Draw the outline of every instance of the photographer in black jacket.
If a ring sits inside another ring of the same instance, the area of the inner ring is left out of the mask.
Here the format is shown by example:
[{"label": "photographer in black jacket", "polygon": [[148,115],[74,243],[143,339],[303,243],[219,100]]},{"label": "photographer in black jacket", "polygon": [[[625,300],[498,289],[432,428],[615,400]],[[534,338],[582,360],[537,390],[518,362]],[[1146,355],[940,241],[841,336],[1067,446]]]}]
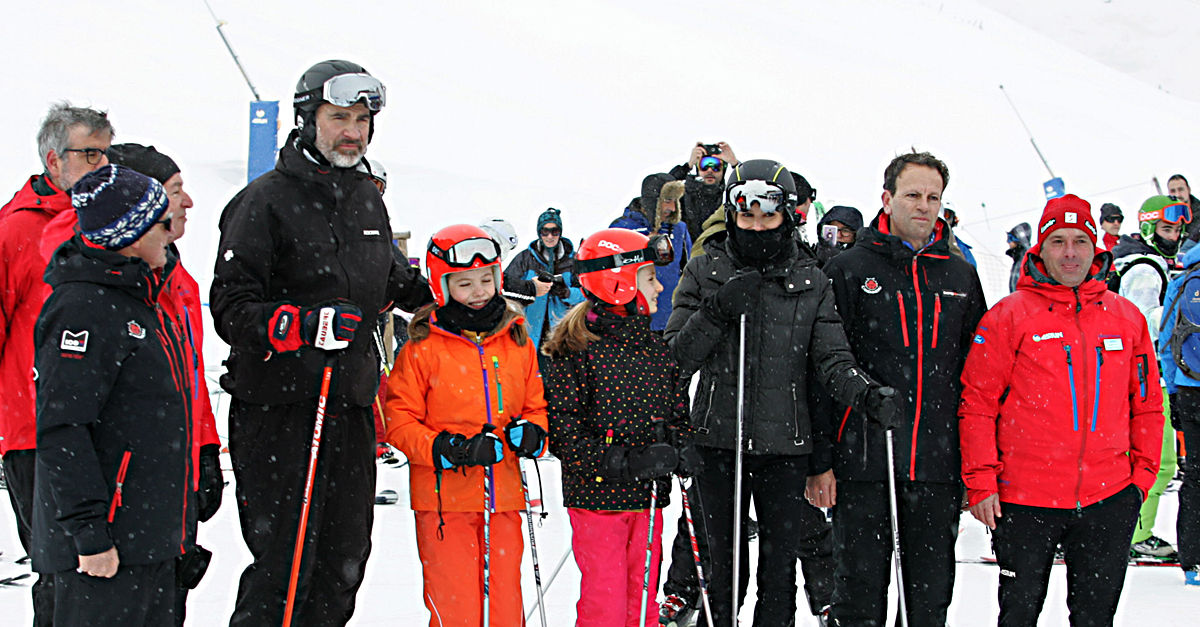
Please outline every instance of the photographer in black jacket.
[{"label": "photographer in black jacket", "polygon": [[356,170],[373,132],[374,118],[384,104],[384,86],[355,63],[327,60],[308,69],[297,84],[295,103],[298,124],[281,149],[276,167],[252,182],[230,201],[220,219],[221,236],[211,291],[211,308],[217,333],[232,347],[221,386],[231,394],[230,439],[242,533],[255,561],[242,574],[231,626],[279,625],[285,604],[326,350],[316,347],[315,326],[322,309],[332,309],[347,345],[337,353],[308,520],[294,623],[340,625],[350,619],[369,553],[375,491],[375,428],[371,407],[379,385],[379,360],[369,331],[354,333],[363,315],[372,320],[395,305],[413,312],[433,299],[426,280],[393,252],[388,212],[370,174]]},{"label": "photographer in black jacket", "polygon": [[[684,377],[700,370],[700,383],[692,405],[692,423],[705,467],[693,488],[702,507],[711,560],[710,599],[715,624],[729,624],[732,613],[732,565],[735,452],[740,445],[745,453],[742,470],[745,485],[739,507],[746,513],[753,495],[759,524],[760,556],[755,626],[792,624],[796,611],[796,527],[814,438],[808,413],[806,376],[810,366],[817,379],[841,402],[855,405],[886,424],[895,413],[891,391],[869,380],[855,364],[833,304],[833,293],[811,257],[801,256],[794,236],[796,195],[794,181],[782,164],[760,159],[732,167],[726,185],[726,238],[706,244],[706,254],[690,261],[675,295],[674,308],[665,333]],[[739,358],[739,318],[746,315],[744,443],[737,442]],[[747,563],[740,564],[739,599],[743,595],[750,571]],[[748,562],[746,529],[740,531],[741,557]]]},{"label": "photographer in black jacket", "polygon": [[106,165],[80,179],[72,189],[72,203],[78,215],[80,233],[58,248],[44,276],[54,290],[40,314],[35,332],[37,400],[37,460],[32,560],[36,571],[54,575],[55,599],[54,624],[63,627],[90,625],[174,625],[178,558],[194,548],[197,505],[191,449],[195,436],[191,414],[191,383],[184,332],[156,306],[157,297],[175,266],[166,249],[171,237],[167,194],[158,182],[121,166]]}]

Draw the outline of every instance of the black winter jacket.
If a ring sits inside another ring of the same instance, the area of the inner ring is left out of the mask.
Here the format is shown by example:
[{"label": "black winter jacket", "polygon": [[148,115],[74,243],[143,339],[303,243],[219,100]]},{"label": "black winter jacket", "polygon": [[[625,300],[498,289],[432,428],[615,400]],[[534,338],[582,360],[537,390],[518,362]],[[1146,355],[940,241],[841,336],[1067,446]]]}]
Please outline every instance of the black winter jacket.
[{"label": "black winter jacket", "polygon": [[37,385],[37,469],[32,558],[34,569],[43,574],[77,568],[79,555],[95,555],[116,546],[121,565],[146,565],[174,558],[194,546],[197,507],[190,454],[194,434],[190,398],[190,365],[185,363],[188,352],[182,331],[156,305],[158,293],[174,265],[168,265],[159,279],[143,261],[87,245],[77,235],[57,249],[44,277],[54,290],[39,316],[35,334]]},{"label": "black winter jacket", "polygon": [[[916,253],[888,231],[886,216],[881,212],[869,227],[860,231],[855,246],[830,260],[823,269],[832,280],[838,308],[855,357],[872,378],[896,389],[903,425],[895,430],[895,461],[898,478],[939,483],[961,482],[957,409],[962,387],[960,377],[975,329],[986,308],[980,281],[973,266],[950,253],[947,240],[941,235],[949,229],[939,218],[936,240]],[[840,402],[833,426],[835,473],[839,480],[886,481],[885,434],[859,414]]]},{"label": "black winter jacket", "polygon": [[678,180],[685,182],[685,192],[682,208],[682,221],[686,223],[693,243],[698,240],[703,231],[703,223],[723,204],[724,184],[707,185],[693,176],[687,164],[682,164],[674,167],[670,172],[671,176]]},{"label": "black winter jacket", "polygon": [[[817,269],[811,256],[802,256],[794,245],[786,260],[764,270],[759,302],[747,317],[746,348],[745,419],[746,451],[753,454],[806,455],[814,450],[814,436],[808,408],[806,375],[811,364],[813,375],[843,403],[860,405],[871,384],[851,355],[827,278]],[[700,380],[691,410],[697,445],[734,450],[736,444],[739,322],[724,323],[713,316],[705,302],[744,265],[727,247],[727,240],[709,241],[705,246],[705,254],[690,261],[674,297],[673,311],[664,334],[685,377],[700,370]]]},{"label": "black winter jacket", "polygon": [[218,335],[231,346],[227,372],[220,381],[224,389],[245,402],[270,405],[298,403],[318,396],[325,351],[309,347],[286,353],[273,353],[267,335],[267,321],[282,303],[311,306],[336,298],[349,300],[362,310],[364,321],[350,346],[338,353],[333,406],[370,406],[378,389],[379,365],[369,323],[394,304],[410,312],[433,300],[426,280],[393,251],[389,218],[380,194],[367,173],[317,164],[298,148],[295,130],[281,151],[275,168],[250,183],[229,202],[220,219],[221,236],[210,295],[211,309]]},{"label": "black winter jacket", "polygon": [[[587,351],[543,360],[543,376],[548,407],[551,450],[563,463],[563,493],[566,506],[592,510],[621,511],[649,508],[649,484],[606,480],[598,474],[609,446],[637,447],[665,441],[678,447],[692,441],[687,408],[687,380],[681,381],[669,347],[650,327],[650,316],[621,316],[594,309],[587,327],[601,339],[589,343]],[[670,477],[659,480],[657,508],[669,505]],[[656,432],[651,419],[663,419],[663,429]]]}]

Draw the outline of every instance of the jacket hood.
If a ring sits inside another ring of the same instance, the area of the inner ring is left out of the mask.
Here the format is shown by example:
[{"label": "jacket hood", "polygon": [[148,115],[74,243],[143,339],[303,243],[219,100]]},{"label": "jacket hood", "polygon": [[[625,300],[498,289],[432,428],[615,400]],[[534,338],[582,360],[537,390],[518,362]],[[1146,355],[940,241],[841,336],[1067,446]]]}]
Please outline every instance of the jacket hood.
[{"label": "jacket hood", "polygon": [[17,210],[24,209],[35,209],[43,211],[53,217],[63,211],[71,208],[71,201],[70,194],[59,189],[53,185],[48,176],[42,175],[34,175],[29,178],[24,185],[0,211],[1,218]]},{"label": "jacket hood", "polygon": [[1057,302],[1072,303],[1076,302],[1076,290],[1080,302],[1091,302],[1109,290],[1104,280],[1112,266],[1112,253],[1099,249],[1093,262],[1088,276],[1081,285],[1076,288],[1067,287],[1050,277],[1040,256],[1032,248],[1025,256],[1021,271],[1021,276],[1017,284],[1017,289],[1035,291]]},{"label": "jacket hood", "polygon": [[836,221],[843,224],[857,232],[863,227],[863,218],[861,213],[855,207],[842,206],[838,205],[831,208],[820,220],[817,225],[817,232],[820,233],[822,227],[831,222]]},{"label": "jacket hood", "polygon": [[79,235],[75,235],[56,249],[44,275],[45,282],[53,288],[72,282],[86,282],[122,290],[137,298],[153,303],[157,300],[158,293],[179,260],[168,251],[168,264],[158,277],[142,259],[129,257],[88,243]]},{"label": "jacket hood", "polygon": [[[891,260],[910,260],[917,252],[908,247],[899,237],[890,233],[890,216],[881,209],[867,229],[863,230],[859,235],[856,246],[864,246],[888,256]],[[949,256],[950,252],[949,242],[946,236],[949,231],[949,226],[940,216],[936,221],[933,233],[933,241],[920,250],[927,254]]]}]

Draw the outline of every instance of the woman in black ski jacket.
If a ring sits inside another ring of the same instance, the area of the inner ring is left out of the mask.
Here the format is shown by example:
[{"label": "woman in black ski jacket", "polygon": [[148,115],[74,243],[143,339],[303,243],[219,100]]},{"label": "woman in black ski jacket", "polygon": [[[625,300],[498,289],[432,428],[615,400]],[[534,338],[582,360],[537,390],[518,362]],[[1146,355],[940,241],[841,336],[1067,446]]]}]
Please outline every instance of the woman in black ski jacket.
[{"label": "woman in black ski jacket", "polygon": [[[700,380],[690,413],[696,441],[706,466],[697,480],[713,559],[710,598],[715,624],[728,624],[731,615],[732,523],[739,367],[739,317],[746,314],[742,518],[744,527],[750,496],[754,494],[761,544],[755,626],[791,624],[796,612],[795,520],[799,517],[814,438],[806,400],[806,373],[809,368],[834,397],[886,422],[895,412],[890,390],[870,381],[857,366],[849,350],[829,285],[810,257],[802,257],[794,240],[796,191],[791,173],[774,161],[748,161],[732,168],[726,186],[726,239],[705,244],[705,254],[689,262],[674,298],[674,309],[665,333],[684,377],[700,370]],[[745,563],[740,568],[739,588],[743,593],[749,570]],[[740,530],[741,559],[747,562],[746,531]]]}]

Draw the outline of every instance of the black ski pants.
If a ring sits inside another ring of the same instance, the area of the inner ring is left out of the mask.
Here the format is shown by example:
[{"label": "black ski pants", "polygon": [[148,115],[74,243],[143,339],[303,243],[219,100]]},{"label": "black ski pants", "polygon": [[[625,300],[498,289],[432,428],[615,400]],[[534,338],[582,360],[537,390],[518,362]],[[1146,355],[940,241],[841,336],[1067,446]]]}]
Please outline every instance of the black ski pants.
[{"label": "black ski pants", "polygon": [[999,625],[1003,627],[1036,627],[1043,605],[1056,548],[1061,542],[1067,569],[1067,603],[1071,627],[1111,627],[1125,579],[1129,556],[1129,540],[1136,524],[1143,499],[1139,488],[1131,485],[1114,495],[1080,510],[1033,507],[1001,503],[1001,516],[993,533],[993,545],[1000,570],[999,589]]},{"label": "black ski pants", "polygon": [[[840,627],[881,627],[886,624],[887,595],[892,568],[893,540],[890,517],[889,488],[887,482],[838,481],[833,523],[835,570],[833,600],[830,617]],[[961,502],[961,487],[957,484],[898,481],[897,485],[902,571],[907,590],[906,607],[909,627],[945,627],[953,589],[956,562],[954,552]]]},{"label": "black ski pants", "polygon": [[[811,612],[815,615],[831,603],[832,596],[834,567],[832,533],[831,526],[824,512],[805,501],[799,511],[799,529],[796,548],[804,581],[804,588]],[[681,512],[678,522],[678,531],[672,546],[672,561],[663,587],[665,595],[675,595],[696,607],[701,606],[699,589],[685,515]],[[690,505],[701,559],[706,573],[712,572],[708,557],[708,542],[699,496],[693,485],[689,492]]]},{"label": "black ski pants", "polygon": [[[759,558],[757,574],[758,600],[755,608],[753,626],[758,627],[793,625],[796,617],[796,541],[800,532],[801,509],[806,505],[803,495],[808,465],[808,456],[746,455],[743,458],[740,543],[739,608],[744,598],[749,578],[748,541],[746,528],[751,498],[753,498],[759,529]],[[696,484],[701,496],[705,525],[708,533],[711,567],[709,598],[714,624],[730,624],[732,612],[732,532],[735,453],[731,450],[698,447],[706,465]],[[704,624],[703,617],[696,624]]]},{"label": "black ski pants", "polygon": [[154,564],[128,566],[121,564],[113,578],[92,577],[73,570],[67,570],[54,573],[55,608],[54,627],[175,627],[176,621],[174,613],[176,598],[175,559],[171,558]]},{"label": "black ski pants", "polygon": [[[317,402],[313,401],[281,406],[254,405],[234,399],[230,411],[230,445],[242,535],[254,559],[241,576],[230,627],[256,627],[282,624],[313,434]],[[335,408],[324,421],[292,623],[298,627],[343,626],[351,618],[371,547],[375,480],[374,456],[376,441],[373,413],[368,407]]]},{"label": "black ski pants", "polygon": [[[36,449],[10,450],[3,457],[4,472],[11,504],[15,514],[19,541],[26,555],[30,555],[36,454]],[[35,572],[37,579],[33,584],[31,589],[34,614],[33,626],[38,627],[52,627],[54,612],[54,578],[49,575],[41,575]]]},{"label": "black ski pants", "polygon": [[1177,517],[1177,535],[1180,564],[1184,571],[1200,567],[1200,388],[1186,387],[1181,386],[1173,401],[1171,412],[1182,429],[1186,451],[1191,452],[1188,470],[1184,475],[1183,483],[1179,491],[1179,505]]}]

